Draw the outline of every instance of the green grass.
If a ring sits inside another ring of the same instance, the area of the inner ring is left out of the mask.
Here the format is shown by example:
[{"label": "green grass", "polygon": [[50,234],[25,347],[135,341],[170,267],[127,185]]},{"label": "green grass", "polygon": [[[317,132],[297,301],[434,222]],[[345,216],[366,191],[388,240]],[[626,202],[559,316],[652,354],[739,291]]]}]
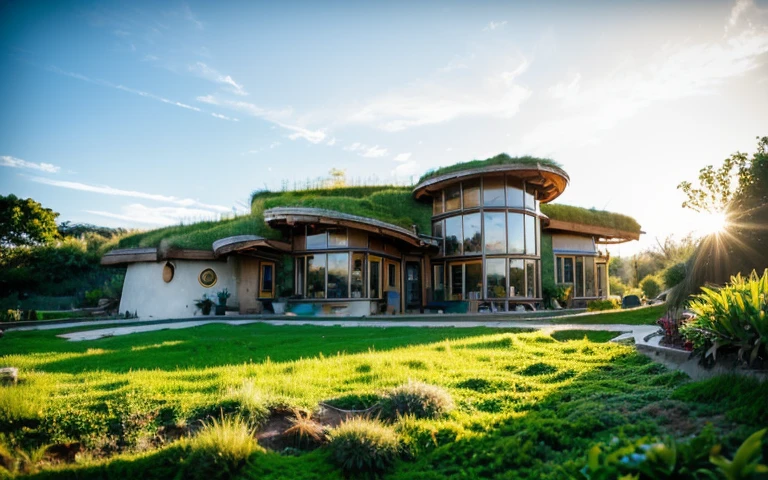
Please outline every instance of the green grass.
[{"label": "green grass", "polygon": [[667,306],[663,304],[615,311],[596,312],[588,315],[583,315],[575,317],[571,316],[564,316],[552,319],[552,323],[583,324],[615,324],[638,325],[655,325],[657,320],[665,314]]},{"label": "green grass", "polygon": [[419,184],[431,178],[450,173],[484,167],[500,165],[519,164],[536,165],[540,164],[546,166],[558,168],[562,168],[560,164],[550,159],[533,157],[532,156],[512,157],[506,154],[500,154],[484,160],[473,160],[431,170],[424,174],[418,181]]},{"label": "green grass", "polygon": [[551,335],[555,340],[560,341],[578,340],[585,339],[591,342],[600,343],[604,343],[609,341],[619,335],[619,332],[600,331],[588,330],[564,330],[562,331],[554,331]]},{"label": "green grass", "polygon": [[540,204],[541,211],[551,219],[595,226],[610,228],[628,232],[637,233],[641,232],[641,226],[635,219],[626,215],[600,210],[592,209],[560,204]]},{"label": "green grass", "polygon": [[[248,408],[314,408],[323,400],[353,408],[367,406],[396,387],[414,381],[438,386],[449,393],[456,407],[447,416],[436,419],[402,418],[394,423],[406,454],[386,474],[388,478],[503,477],[513,471],[516,478],[576,478],[591,444],[619,435],[634,438],[668,433],[680,437],[700,430],[710,420],[733,446],[766,420],[760,407],[766,388],[739,377],[726,381],[733,395],[723,393],[722,384],[686,384],[683,374],[670,372],[625,346],[606,342],[609,333],[582,332],[553,334],[479,328],[466,329],[356,328],[297,326],[279,327],[255,323],[243,326],[209,325],[183,330],[161,331],[82,342],[67,342],[54,336],[59,331],[9,332],[0,341],[0,363],[20,368],[20,385],[0,388],[0,431],[11,433],[10,442],[29,451],[46,443],[80,441],[89,449],[76,465],[44,465],[38,478],[161,478],[202,475],[191,466],[212,461],[194,448],[194,441],[181,440],[164,446],[153,442],[163,430],[182,424],[194,430],[201,419],[247,413]],[[255,450],[231,472],[238,478],[343,478],[327,447],[297,456]]]}]

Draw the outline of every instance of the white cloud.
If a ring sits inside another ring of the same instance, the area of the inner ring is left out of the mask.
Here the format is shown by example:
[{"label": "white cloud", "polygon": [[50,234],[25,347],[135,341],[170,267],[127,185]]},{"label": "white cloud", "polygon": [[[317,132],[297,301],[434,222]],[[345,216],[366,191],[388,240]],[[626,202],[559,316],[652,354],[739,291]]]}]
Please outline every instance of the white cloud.
[{"label": "white cloud", "polygon": [[334,146],[338,140],[334,137],[325,144],[329,146]]},{"label": "white cloud", "polygon": [[506,20],[499,22],[492,21],[482,30],[485,31],[492,31],[503,27],[507,25],[508,22]]},{"label": "white cloud", "polygon": [[182,16],[187,20],[193,24],[196,28],[201,30],[205,28],[204,27],[203,22],[199,21],[192,11],[188,4],[184,3],[182,6]]},{"label": "white cloud", "polygon": [[418,174],[422,170],[418,162],[412,161],[408,161],[399,165],[392,171],[392,175],[399,177],[407,177]]},{"label": "white cloud", "polygon": [[413,153],[410,152],[406,153],[401,153],[397,155],[394,157],[394,161],[399,162],[405,162],[409,160],[412,154]]},{"label": "white cloud", "polygon": [[469,68],[467,64],[457,59],[453,59],[446,65],[438,69],[438,73],[448,73],[457,70],[465,69]]},{"label": "white cloud", "polygon": [[230,117],[221,114],[215,113],[211,113],[211,114],[213,117],[225,120],[236,122],[240,121],[239,120],[238,118]]},{"label": "white cloud", "polygon": [[315,144],[323,142],[326,138],[326,134],[320,130],[310,130],[302,127],[276,122],[281,127],[293,132],[287,136],[289,139],[294,140],[301,138]]},{"label": "white cloud", "polygon": [[15,168],[30,169],[51,173],[58,173],[61,167],[46,163],[36,163],[17,158],[10,156],[0,156],[0,166]]},{"label": "white cloud", "polygon": [[156,56],[151,54],[148,54],[144,56],[144,61],[155,61],[159,60],[159,57]]},{"label": "white cloud", "polygon": [[389,151],[385,148],[380,147],[377,145],[373,146],[369,146],[358,142],[356,142],[347,146],[343,147],[343,150],[357,153],[359,155],[366,158],[378,158],[386,156]]},{"label": "white cloud", "polygon": [[750,10],[755,7],[753,0],[737,0],[732,8],[728,23],[726,30],[730,27],[735,26],[744,13]]},{"label": "white cloud", "polygon": [[154,225],[169,225],[207,220],[216,220],[221,216],[214,212],[208,210],[182,207],[150,207],[140,204],[131,204],[121,208],[121,213],[116,213],[98,210],[86,210],[87,213],[121,220],[136,223]]},{"label": "white cloud", "polygon": [[243,85],[236,82],[231,76],[222,74],[216,70],[210,67],[206,64],[202,62],[198,62],[193,65],[188,66],[190,71],[206,79],[225,86],[227,91],[242,96],[247,96],[248,94],[245,90]]},{"label": "white cloud", "polygon": [[230,208],[218,205],[207,204],[188,198],[184,199],[171,196],[119,189],[108,186],[92,185],[76,182],[55,180],[39,177],[31,177],[31,180],[38,183],[64,188],[95,193],[116,196],[139,198],[174,204],[187,208],[194,207],[220,212],[229,212]]}]

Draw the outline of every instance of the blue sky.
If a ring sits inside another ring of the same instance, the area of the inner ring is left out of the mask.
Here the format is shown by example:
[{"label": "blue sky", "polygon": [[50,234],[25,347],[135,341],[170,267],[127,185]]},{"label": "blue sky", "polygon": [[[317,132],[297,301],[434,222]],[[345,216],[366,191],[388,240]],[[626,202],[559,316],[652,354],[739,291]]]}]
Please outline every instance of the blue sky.
[{"label": "blue sky", "polygon": [[561,163],[571,177],[571,185],[558,202],[622,212],[636,217],[647,233],[642,241],[622,246],[618,253],[627,254],[674,233],[678,238],[701,225],[703,219],[678,207],[683,199],[675,187],[681,180],[692,180],[703,165],[717,163],[736,150],[754,152],[755,136],[768,134],[768,1],[730,2],[376,2],[0,2],[0,193],[33,198],[61,213],[60,220],[115,226],[149,228],[244,210],[251,191],[323,176],[332,168],[344,169],[349,178],[408,183],[430,168],[501,153],[547,156]]}]

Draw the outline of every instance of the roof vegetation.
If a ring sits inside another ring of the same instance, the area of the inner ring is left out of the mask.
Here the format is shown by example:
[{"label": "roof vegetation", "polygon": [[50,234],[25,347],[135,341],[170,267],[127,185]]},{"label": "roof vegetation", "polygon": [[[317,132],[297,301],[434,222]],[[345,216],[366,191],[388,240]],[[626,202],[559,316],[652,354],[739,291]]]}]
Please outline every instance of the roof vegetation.
[{"label": "roof vegetation", "polygon": [[347,214],[370,218],[409,229],[413,224],[417,225],[420,233],[431,235],[431,206],[418,202],[413,198],[411,187],[393,186],[368,186],[364,187],[343,187],[295,191],[275,192],[262,191],[254,193],[252,197],[252,211],[256,212],[278,207],[295,207],[328,209]]},{"label": "roof vegetation", "polygon": [[490,166],[520,164],[535,165],[540,164],[546,166],[558,168],[562,168],[560,164],[550,159],[529,156],[515,157],[511,157],[503,153],[484,160],[473,160],[431,170],[425,173],[418,181],[419,184],[431,178],[450,173]]},{"label": "roof vegetation", "polygon": [[551,219],[589,225],[616,229],[621,231],[637,233],[641,232],[641,225],[633,218],[622,214],[599,210],[560,204],[541,204],[541,211]]}]

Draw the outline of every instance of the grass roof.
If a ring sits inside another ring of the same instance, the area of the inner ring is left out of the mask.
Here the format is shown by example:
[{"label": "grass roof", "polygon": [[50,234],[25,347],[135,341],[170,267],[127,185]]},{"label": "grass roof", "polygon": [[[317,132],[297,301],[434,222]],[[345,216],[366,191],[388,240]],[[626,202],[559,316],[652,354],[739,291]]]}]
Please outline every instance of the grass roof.
[{"label": "grass roof", "polygon": [[633,218],[622,214],[593,209],[589,209],[567,205],[559,204],[541,204],[540,208],[543,213],[552,219],[557,220],[615,229],[628,232],[639,233],[641,229],[640,224]]},{"label": "grass roof", "polygon": [[431,170],[425,173],[418,181],[419,184],[431,178],[450,173],[478,168],[491,166],[502,165],[522,164],[535,165],[539,164],[552,167],[561,168],[561,165],[551,159],[528,156],[516,157],[511,157],[506,154],[500,154],[484,160],[473,160]]},{"label": "grass roof", "polygon": [[282,192],[255,192],[252,197],[252,211],[256,212],[278,207],[297,207],[326,209],[374,219],[410,229],[411,225],[416,224],[420,233],[431,235],[431,206],[415,201],[410,187],[388,186],[379,186],[375,187],[348,187]]}]

